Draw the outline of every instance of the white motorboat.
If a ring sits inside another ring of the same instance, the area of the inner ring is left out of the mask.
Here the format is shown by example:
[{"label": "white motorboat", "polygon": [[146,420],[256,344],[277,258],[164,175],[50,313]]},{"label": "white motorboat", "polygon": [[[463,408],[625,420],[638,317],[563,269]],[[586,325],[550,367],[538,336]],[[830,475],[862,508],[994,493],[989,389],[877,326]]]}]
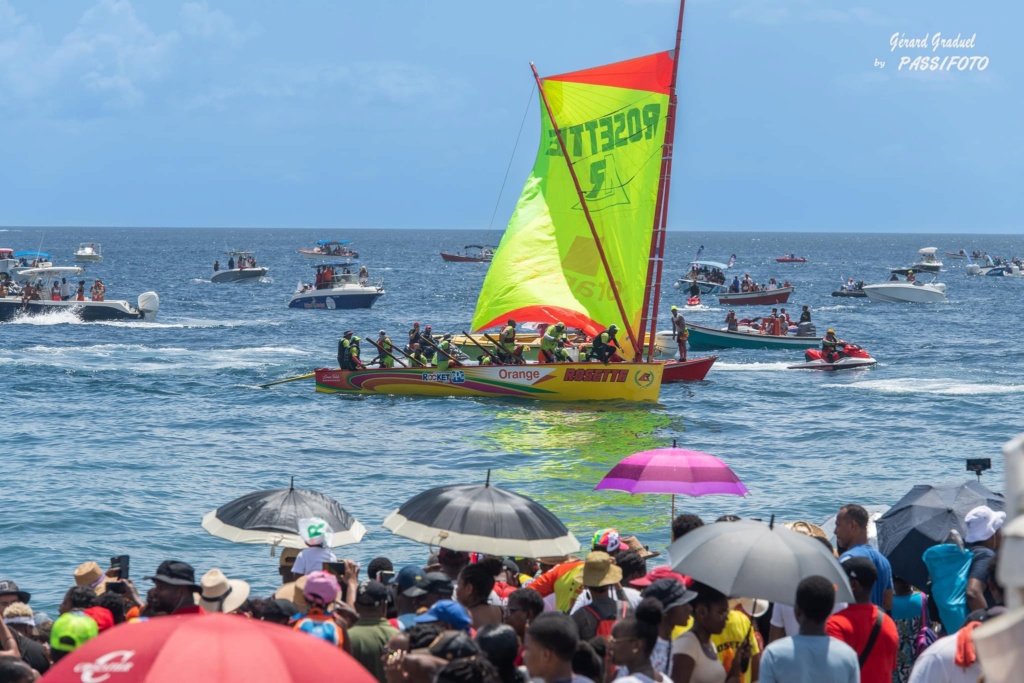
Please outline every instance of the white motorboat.
[{"label": "white motorboat", "polygon": [[938,303],[946,300],[946,284],[936,282],[924,283],[920,281],[906,282],[888,282],[880,284],[864,285],[863,290],[867,297],[874,302],[907,303]]},{"label": "white motorboat", "polygon": [[76,261],[99,262],[103,261],[101,245],[97,243],[88,243],[82,242],[74,255]]},{"label": "white motorboat", "polygon": [[0,321],[9,321],[20,315],[39,315],[60,311],[70,311],[84,321],[136,320],[155,321],[159,307],[159,296],[154,292],[145,292],[138,297],[137,306],[133,306],[124,300],[86,299],[79,301],[75,297],[65,300],[52,298],[52,287],[54,283],[81,275],[82,267],[51,267],[24,270],[21,274],[27,282],[22,286],[14,286],[5,297],[0,297]]},{"label": "white motorboat", "polygon": [[210,278],[211,282],[218,283],[246,281],[253,281],[258,280],[268,272],[268,268],[257,266],[252,252],[246,251],[230,251],[225,253],[229,258],[227,269],[221,269],[219,261],[214,262],[214,271]]},{"label": "white motorboat", "polygon": [[308,284],[300,282],[298,287],[288,303],[289,308],[340,310],[365,308],[369,309],[377,299],[385,294],[383,280],[371,283],[368,277],[352,274],[350,269],[354,265],[350,262],[321,264],[317,266],[317,282]]},{"label": "white motorboat", "polygon": [[52,266],[50,259],[50,254],[44,252],[34,251],[21,251],[13,254],[12,258],[17,260],[7,272],[15,279],[24,280],[23,273],[36,268],[47,268]]},{"label": "white motorboat", "polygon": [[702,294],[715,294],[727,291],[729,282],[719,282],[706,279],[711,276],[719,277],[724,280],[724,272],[731,267],[736,257],[732,257],[729,263],[705,260],[696,260],[691,263],[691,269],[687,276],[678,279],[674,284],[675,289],[684,289],[689,287],[696,275],[698,288]]},{"label": "white motorboat", "polygon": [[932,273],[937,273],[941,271],[943,265],[936,255],[938,248],[934,247],[927,247],[917,250],[920,257],[917,262],[906,268],[897,268],[891,269],[891,272],[904,275],[911,271],[915,273],[925,272]]}]

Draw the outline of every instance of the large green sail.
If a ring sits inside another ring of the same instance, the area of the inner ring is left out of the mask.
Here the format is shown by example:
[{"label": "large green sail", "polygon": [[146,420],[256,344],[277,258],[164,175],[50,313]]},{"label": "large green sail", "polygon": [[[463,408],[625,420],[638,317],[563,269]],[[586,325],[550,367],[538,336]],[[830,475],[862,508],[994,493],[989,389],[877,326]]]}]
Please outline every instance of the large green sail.
[{"label": "large green sail", "polygon": [[[576,173],[596,231],[591,231],[548,111],[541,100],[541,139],[535,164],[490,267],[477,303],[472,326],[476,331],[504,323],[507,318],[533,322],[561,322],[594,334],[614,322],[622,331],[619,337],[628,358],[634,354],[625,330],[633,330],[639,343],[645,282],[655,214],[672,71],[672,52],[662,53],[543,79],[542,87]],[[608,275],[609,270],[626,316],[620,312]],[[603,247],[608,269],[600,258],[593,232]]]}]

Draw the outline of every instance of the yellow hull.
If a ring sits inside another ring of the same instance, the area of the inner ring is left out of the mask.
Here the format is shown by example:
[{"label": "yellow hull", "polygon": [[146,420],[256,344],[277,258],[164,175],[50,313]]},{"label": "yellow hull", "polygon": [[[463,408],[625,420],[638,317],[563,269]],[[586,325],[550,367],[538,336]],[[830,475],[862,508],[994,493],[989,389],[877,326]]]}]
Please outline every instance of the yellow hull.
[{"label": "yellow hull", "polygon": [[332,393],[521,398],[556,401],[645,401],[654,402],[658,400],[664,367],[662,363],[567,363],[549,364],[532,363],[518,366],[465,366],[438,373],[437,368],[378,368],[355,371],[316,369],[316,392]]}]

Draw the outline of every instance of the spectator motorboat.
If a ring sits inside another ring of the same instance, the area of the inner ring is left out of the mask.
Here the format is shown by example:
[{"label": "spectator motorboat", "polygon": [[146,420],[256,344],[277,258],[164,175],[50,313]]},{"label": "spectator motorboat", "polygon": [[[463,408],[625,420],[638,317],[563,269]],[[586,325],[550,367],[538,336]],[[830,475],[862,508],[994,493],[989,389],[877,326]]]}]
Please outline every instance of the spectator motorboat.
[{"label": "spectator motorboat", "polygon": [[767,305],[787,303],[795,288],[791,286],[785,286],[774,289],[761,289],[749,292],[719,292],[717,296],[721,305]]},{"label": "spectator motorboat", "polygon": [[359,254],[350,248],[350,240],[319,240],[312,249],[298,249],[299,253],[307,258],[320,259],[335,259],[339,258],[354,259],[358,258]]},{"label": "spectator motorboat", "polygon": [[74,255],[76,261],[97,262],[102,262],[103,260],[101,245],[97,243],[87,242],[82,242]]},{"label": "spectator motorboat", "polygon": [[492,261],[495,252],[498,247],[486,245],[465,245],[462,251],[458,251],[454,253],[446,252],[441,252],[440,254],[443,260],[450,262],[471,262],[482,263]]},{"label": "spectator motorboat", "polygon": [[[159,296],[154,292],[144,292],[137,298],[137,306],[133,306],[124,300],[105,300],[95,301],[91,299],[80,301],[73,297],[67,300],[52,300],[52,285],[62,279],[77,278],[82,274],[82,267],[51,267],[24,270],[21,274],[24,284],[18,285],[4,297],[0,297],[0,321],[9,321],[21,315],[40,315],[62,311],[69,311],[86,322],[102,321],[133,320],[155,321],[159,307]],[[29,286],[38,293],[34,296],[26,297],[25,290]]]},{"label": "spectator motorboat", "polygon": [[908,267],[891,269],[891,272],[900,275],[905,275],[911,272],[916,273],[926,272],[931,273],[937,273],[941,271],[943,263],[936,257],[937,247],[926,247],[918,250],[919,258],[917,262]]},{"label": "spectator motorboat", "polygon": [[223,269],[216,266],[210,280],[215,283],[220,283],[258,280],[268,272],[268,268],[257,266],[252,252],[246,251],[230,251],[225,253],[230,257],[229,266],[233,265],[236,267]]},{"label": "spectator motorboat", "polygon": [[776,261],[780,263],[807,263],[807,257],[799,257],[792,253],[781,257],[776,257]]},{"label": "spectator motorboat", "polygon": [[[300,283],[288,303],[289,308],[339,310],[362,309],[371,308],[375,301],[385,294],[383,281],[370,282],[369,278],[350,273],[354,264],[349,262],[318,264],[317,282],[311,283]],[[327,281],[323,276],[324,272],[329,273]]]},{"label": "spectator motorboat", "polygon": [[[775,335],[763,333],[754,325],[740,324],[735,332],[725,328],[719,329],[686,323],[689,331],[688,344],[691,349],[741,348],[746,349],[805,349],[818,346],[822,339],[816,335],[816,329],[813,323],[800,323],[797,327],[796,334],[784,335]],[[659,333],[656,340],[658,352],[674,352],[676,342],[671,339],[671,333],[667,333],[668,339],[663,339],[663,333]]]},{"label": "spectator motorboat", "polygon": [[862,290],[871,301],[878,302],[907,303],[938,303],[946,300],[946,284],[934,282],[927,283],[917,280],[912,282],[900,281],[892,281],[879,284],[865,285]]}]

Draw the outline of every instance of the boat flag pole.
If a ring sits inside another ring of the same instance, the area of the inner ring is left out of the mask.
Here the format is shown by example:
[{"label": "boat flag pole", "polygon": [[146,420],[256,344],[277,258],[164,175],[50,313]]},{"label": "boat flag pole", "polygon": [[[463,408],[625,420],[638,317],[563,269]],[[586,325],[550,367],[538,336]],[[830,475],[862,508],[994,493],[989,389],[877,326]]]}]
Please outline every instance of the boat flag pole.
[{"label": "boat flag pole", "polygon": [[[663,147],[660,184],[655,213],[655,224],[652,233],[651,257],[648,270],[649,284],[653,285],[650,325],[651,344],[648,348],[647,361],[652,359],[657,322],[664,259],[674,138],[677,104],[677,82],[685,0],[680,0],[675,47],[666,124],[666,131]],[[647,312],[646,303],[643,311]]]},{"label": "boat flag pole", "polygon": [[[629,339],[635,349],[641,349],[636,340],[636,336],[626,314],[600,239],[573,164],[564,141],[561,129],[558,125],[545,93],[542,82],[535,64],[531,61],[530,66],[532,70],[540,93],[541,99],[547,112],[576,190],[585,216],[593,238],[612,292]],[[639,351],[634,352],[639,355]]]}]

